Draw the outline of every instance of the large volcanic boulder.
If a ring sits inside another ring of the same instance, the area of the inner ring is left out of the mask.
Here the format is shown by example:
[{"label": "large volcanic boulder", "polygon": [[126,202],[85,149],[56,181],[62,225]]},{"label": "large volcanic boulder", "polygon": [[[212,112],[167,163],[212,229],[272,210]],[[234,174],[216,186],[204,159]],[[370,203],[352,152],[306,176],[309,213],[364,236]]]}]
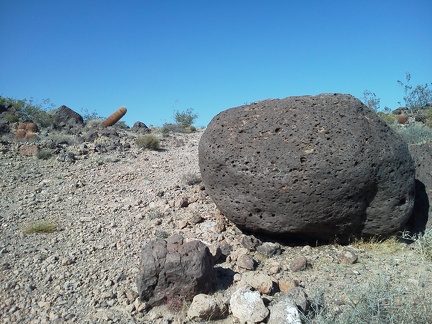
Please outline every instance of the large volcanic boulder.
[{"label": "large volcanic boulder", "polygon": [[272,99],[226,110],[215,116],[201,137],[199,148],[199,162],[202,178],[207,192],[224,215],[241,228],[253,232],[280,235],[284,238],[305,238],[328,239],[364,235],[388,235],[400,229],[407,221],[413,211],[415,190],[414,175],[414,165],[406,143],[396,134],[371,110],[351,95],[335,94],[322,94],[317,96],[289,97],[281,100]]},{"label": "large volcanic boulder", "polygon": [[432,215],[432,205],[430,201],[432,197],[432,142],[409,145],[409,149],[415,163],[416,173],[416,197],[413,215],[410,220],[410,228],[414,231],[423,231],[426,227],[431,228],[432,226],[432,222],[429,216]]},{"label": "large volcanic boulder", "polygon": [[53,120],[54,124],[58,127],[69,127],[69,128],[77,126],[82,127],[84,123],[83,121],[83,117],[75,111],[64,105],[63,105],[58,108],[52,111],[51,113]]}]

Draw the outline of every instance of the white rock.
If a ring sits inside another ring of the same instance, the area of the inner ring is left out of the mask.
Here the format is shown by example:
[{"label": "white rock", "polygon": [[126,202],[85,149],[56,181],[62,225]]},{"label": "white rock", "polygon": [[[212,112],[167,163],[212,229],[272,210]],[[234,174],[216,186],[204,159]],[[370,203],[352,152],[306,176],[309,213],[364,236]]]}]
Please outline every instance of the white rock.
[{"label": "white rock", "polygon": [[235,317],[242,323],[258,323],[264,320],[269,315],[269,310],[265,306],[259,292],[251,290],[247,288],[240,288],[232,294],[230,301],[230,308],[233,315]]},{"label": "white rock", "polygon": [[290,298],[285,298],[271,307],[269,321],[266,323],[271,324],[302,324],[300,314],[295,303],[292,302]]}]

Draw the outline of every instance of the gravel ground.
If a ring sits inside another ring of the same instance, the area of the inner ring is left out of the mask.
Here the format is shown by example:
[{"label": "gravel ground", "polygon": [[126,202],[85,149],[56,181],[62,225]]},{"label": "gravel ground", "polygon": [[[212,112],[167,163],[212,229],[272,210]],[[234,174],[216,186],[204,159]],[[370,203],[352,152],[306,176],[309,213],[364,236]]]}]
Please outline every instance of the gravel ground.
[{"label": "gravel ground", "polygon": [[[269,275],[280,291],[264,297],[270,303],[291,287],[300,286],[311,301],[321,299],[331,314],[337,315],[349,309],[350,294],[381,278],[401,287],[401,299],[407,299],[420,292],[432,296],[432,263],[422,259],[412,245],[401,245],[397,251],[386,251],[383,246],[376,245],[372,250],[362,245],[342,246],[335,244],[326,245],[275,243],[281,250],[280,254],[268,258],[257,252],[245,250],[241,243],[246,235],[220,215],[199,180],[198,145],[202,130],[192,134],[174,134],[162,141],[162,149],[157,151],[141,150],[134,145],[134,135],[126,134],[123,141],[130,141],[131,149],[102,153],[92,152],[89,142],[90,154],[77,154],[77,160],[73,163],[61,162],[54,158],[44,160],[22,154],[22,147],[30,144],[3,141],[0,148],[0,195],[0,322],[5,323],[56,323],[65,322],[88,323],[176,323],[193,322],[186,318],[185,309],[174,313],[161,306],[149,310],[137,297],[135,279],[138,270],[140,249],[149,241],[156,238],[164,238],[174,233],[181,233],[185,238],[202,240],[212,248],[230,245],[232,249],[231,256],[215,267],[232,270],[232,283],[217,282],[218,293],[229,299],[243,275],[248,272],[237,257],[246,251],[257,263],[254,272]],[[29,225],[42,220],[58,224],[55,232],[42,234],[23,234]],[[356,263],[345,262],[340,255],[345,250],[359,257]],[[294,264],[305,257],[304,267],[297,272]],[[234,317],[230,315],[219,322],[236,323]],[[79,153],[79,144],[69,148]]]}]

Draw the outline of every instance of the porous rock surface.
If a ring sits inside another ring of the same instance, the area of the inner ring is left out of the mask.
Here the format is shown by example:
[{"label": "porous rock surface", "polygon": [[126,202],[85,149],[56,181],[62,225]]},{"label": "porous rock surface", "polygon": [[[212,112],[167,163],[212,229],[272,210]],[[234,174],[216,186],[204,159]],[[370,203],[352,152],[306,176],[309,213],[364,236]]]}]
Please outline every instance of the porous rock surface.
[{"label": "porous rock surface", "polygon": [[52,111],[51,113],[53,120],[54,123],[59,126],[68,125],[76,125],[81,126],[84,124],[82,116],[73,110],[68,107],[64,105],[63,105],[58,108]]},{"label": "porous rock surface", "polygon": [[199,146],[199,163],[202,176],[207,192],[223,214],[241,228],[251,231],[283,236],[287,238],[304,237],[323,239],[341,238],[357,235],[387,235],[400,229],[411,215],[414,203],[414,166],[407,145],[372,111],[351,95],[337,94],[322,94],[315,96],[290,97],[283,99],[270,99],[226,110],[215,116],[202,136]]},{"label": "porous rock surface", "polygon": [[200,293],[206,293],[210,292],[213,284],[213,257],[206,245],[200,241],[196,240],[185,242],[183,237],[179,234],[168,237],[168,240],[158,239],[149,243],[142,249],[140,266],[137,278],[138,293],[141,300],[146,301],[149,306],[154,306],[174,299],[180,296],[186,300],[192,300],[194,296]]}]

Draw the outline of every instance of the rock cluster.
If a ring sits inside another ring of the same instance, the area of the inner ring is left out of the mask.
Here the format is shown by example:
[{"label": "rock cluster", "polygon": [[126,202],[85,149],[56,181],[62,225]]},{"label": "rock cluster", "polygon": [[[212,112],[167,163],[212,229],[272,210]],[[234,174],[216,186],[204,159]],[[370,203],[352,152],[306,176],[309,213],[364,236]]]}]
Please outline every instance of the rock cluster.
[{"label": "rock cluster", "polygon": [[308,96],[266,100],[227,110],[215,116],[202,136],[199,147],[199,164],[206,190],[223,214],[241,228],[249,231],[281,236],[285,238],[307,238],[328,240],[337,237],[345,239],[351,236],[370,235],[388,235],[401,229],[411,215],[414,204],[414,165],[406,144],[372,111],[351,95],[323,94],[316,96]]}]

